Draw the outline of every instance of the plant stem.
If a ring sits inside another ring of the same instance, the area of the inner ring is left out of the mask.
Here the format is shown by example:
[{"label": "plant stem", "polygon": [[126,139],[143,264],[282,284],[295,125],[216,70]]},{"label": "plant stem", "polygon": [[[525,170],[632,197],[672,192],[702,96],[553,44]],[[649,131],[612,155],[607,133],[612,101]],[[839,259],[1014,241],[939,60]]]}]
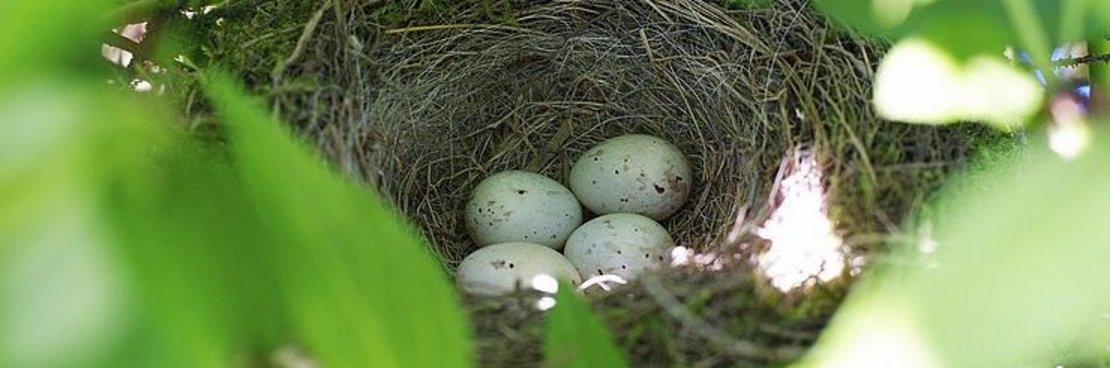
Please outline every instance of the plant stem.
[{"label": "plant stem", "polygon": [[103,37],[102,42],[110,46],[115,47],[127,52],[131,53],[135,60],[147,60],[151,58],[149,50],[142,45],[128,38],[122,36],[113,32],[109,32]]},{"label": "plant stem", "polygon": [[1019,38],[1022,48],[1029,52],[1032,61],[1037,68],[1048,71],[1044,74],[1049,81],[1049,85],[1053,84],[1053,76],[1051,72],[1051,56],[1052,47],[1041,22],[1030,0],[1004,0],[1003,4],[1011,20],[1012,26]]},{"label": "plant stem", "polygon": [[[1110,121],[1110,94],[1107,93],[1110,86],[1110,70],[1105,63],[1095,62],[1088,64],[1090,86],[1091,88],[1091,107],[1089,111],[1091,117],[1096,120]],[[1103,37],[1090,37],[1087,41],[1087,55],[1097,55],[1106,56],[1110,49],[1110,41]]]},{"label": "plant stem", "polygon": [[1052,62],[1052,65],[1058,67],[1067,67],[1076,66],[1082,64],[1090,64],[1090,65],[1102,63],[1110,63],[1110,54],[1096,54],[1088,52],[1088,55],[1074,58],[1064,59],[1059,59]]}]

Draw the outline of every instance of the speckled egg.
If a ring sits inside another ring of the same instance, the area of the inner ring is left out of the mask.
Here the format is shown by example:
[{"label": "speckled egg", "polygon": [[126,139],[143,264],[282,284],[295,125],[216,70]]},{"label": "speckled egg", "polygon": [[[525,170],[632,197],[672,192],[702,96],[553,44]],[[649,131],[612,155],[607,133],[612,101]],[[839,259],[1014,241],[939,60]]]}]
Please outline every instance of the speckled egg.
[{"label": "speckled egg", "polygon": [[598,214],[623,213],[637,213],[660,221],[671,216],[684,204],[690,193],[692,175],[689,163],[679,149],[662,139],[647,135],[625,135],[607,140],[585,152],[573,165],[569,183],[570,188],[586,208]]},{"label": "speckled egg", "polygon": [[544,245],[554,249],[562,249],[567,238],[582,221],[582,212],[580,204],[571,191],[556,181],[540,174],[522,171],[505,171],[488,177],[477,185],[465,208],[465,222],[473,240],[480,246],[509,242],[530,242]]},{"label": "speckled egg", "polygon": [[562,255],[549,247],[532,243],[514,242],[489,245],[479,249],[468,256],[459,264],[456,275],[456,281],[463,290],[469,293],[479,295],[503,295],[519,289],[531,289],[537,276],[545,275],[577,285],[581,283],[581,278],[575,267]]},{"label": "speckled egg", "polygon": [[665,264],[674,245],[674,241],[664,227],[648,217],[636,214],[609,214],[594,219],[582,225],[569,238],[564,252],[566,256],[582,275],[588,278],[600,275],[616,275],[628,280],[633,279],[645,270]]}]

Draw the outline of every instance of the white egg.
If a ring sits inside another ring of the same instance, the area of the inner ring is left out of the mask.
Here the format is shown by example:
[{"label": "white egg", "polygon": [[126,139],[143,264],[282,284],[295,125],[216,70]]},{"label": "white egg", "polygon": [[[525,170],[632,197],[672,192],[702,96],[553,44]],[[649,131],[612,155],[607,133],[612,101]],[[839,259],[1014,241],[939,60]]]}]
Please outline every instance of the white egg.
[{"label": "white egg", "polygon": [[456,281],[465,292],[481,295],[503,295],[519,289],[526,290],[532,288],[547,292],[552,292],[546,284],[552,278],[566,281],[576,286],[582,282],[581,277],[575,268],[565,257],[549,247],[533,243],[514,242],[490,245],[479,249],[468,256],[459,264],[456,274]]},{"label": "white egg", "polygon": [[679,149],[662,139],[647,135],[625,135],[607,140],[585,152],[572,167],[569,184],[570,188],[586,208],[598,214],[621,213],[636,213],[658,220],[666,219],[677,211],[684,204],[690,193],[692,175],[689,163]]},{"label": "white egg", "polygon": [[652,219],[636,214],[609,214],[594,219],[582,225],[569,238],[564,252],[566,256],[582,275],[589,277],[604,275],[616,275],[629,280],[633,279],[645,270],[665,264],[674,245],[674,241],[665,229]]},{"label": "white egg", "polygon": [[465,223],[474,241],[480,246],[508,242],[528,242],[540,244],[556,249],[561,249],[570,233],[582,222],[581,206],[571,191],[556,181],[540,174],[522,171],[506,171],[488,177],[477,185],[465,209]]}]

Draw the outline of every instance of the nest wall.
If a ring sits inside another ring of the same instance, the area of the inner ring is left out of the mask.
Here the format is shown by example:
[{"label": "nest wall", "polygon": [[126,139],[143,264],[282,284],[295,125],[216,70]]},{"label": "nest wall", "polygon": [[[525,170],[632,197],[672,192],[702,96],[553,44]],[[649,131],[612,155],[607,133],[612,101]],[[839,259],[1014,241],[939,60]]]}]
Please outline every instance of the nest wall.
[{"label": "nest wall", "polygon": [[814,146],[825,173],[833,217],[841,231],[864,246],[897,228],[903,216],[966,158],[976,142],[993,134],[973,126],[936,128],[893,123],[877,119],[870,106],[871,79],[883,49],[881,42],[860,39],[833,27],[802,2],[789,0],[758,9],[728,10],[710,2],[693,0],[583,1],[463,2],[444,8],[394,2],[305,2],[293,0],[249,4],[257,10],[234,12],[249,16],[214,30],[214,58],[243,72],[245,79],[272,99],[275,113],[291,121],[341,169],[375,186],[420,228],[449,267],[473,249],[462,223],[461,209],[470,189],[482,178],[501,169],[528,169],[562,181],[580,152],[606,138],[631,132],[657,135],[679,145],[694,166],[696,181],[689,203],[665,224],[681,245],[703,250],[718,246],[740,211],[766,209],[771,184],[781,161],[796,145]]},{"label": "nest wall", "polygon": [[[833,221],[856,252],[869,252],[896,230],[905,216],[964,161],[977,142],[994,134],[973,126],[936,128],[885,122],[874,115],[870,103],[872,77],[883,50],[883,43],[860,39],[832,26],[801,1],[779,1],[766,8],[729,10],[710,2],[693,0],[466,2],[428,7],[428,3],[289,0],[251,5],[259,9],[246,18],[227,22],[213,46],[215,58],[243,72],[255,88],[272,99],[275,113],[292,122],[340,168],[376,188],[417,225],[449,270],[475,247],[467,235],[461,213],[470,190],[484,177],[504,169],[530,169],[564,182],[577,155],[606,138],[629,133],[655,134],[677,145],[691,161],[695,176],[690,201],[664,224],[680,245],[706,252],[719,249],[741,213],[755,223],[774,206],[771,186],[784,158],[798,145],[811,147],[823,168]],[[645,293],[619,293],[601,298],[602,312],[619,338],[639,366],[684,364],[731,365],[739,361],[762,363],[793,356],[775,349],[741,349],[692,327],[667,304],[698,299],[704,317],[720,323],[723,332],[768,346],[807,345],[829,310],[808,319],[786,321],[780,312],[751,303],[755,282],[741,265],[734,275],[668,272],[652,285],[634,285]],[[483,365],[510,366],[539,362],[535,312],[472,302]],[[659,289],[675,291],[661,298]]]},{"label": "nest wall", "polygon": [[452,19],[383,30],[379,45],[368,54],[381,67],[365,91],[364,115],[340,136],[378,136],[377,147],[356,164],[364,175],[373,169],[378,187],[421,226],[446,263],[454,264],[473,249],[462,222],[461,209],[471,189],[486,175],[505,169],[530,169],[563,181],[578,154],[604,139],[626,133],[648,133],[674,142],[690,159],[696,176],[689,203],[665,224],[680,245],[704,251],[721,245],[741,211],[767,209],[770,186],[784,156],[798,144],[814,146],[827,173],[834,215],[842,232],[862,238],[889,231],[938,178],[943,166],[961,158],[968,148],[963,132],[886,123],[875,118],[870,107],[870,82],[880,48],[832,29],[812,14],[790,3],[763,10],[729,12],[705,1],[560,1],[533,3],[513,10],[509,19],[496,23],[485,6],[458,10]]}]

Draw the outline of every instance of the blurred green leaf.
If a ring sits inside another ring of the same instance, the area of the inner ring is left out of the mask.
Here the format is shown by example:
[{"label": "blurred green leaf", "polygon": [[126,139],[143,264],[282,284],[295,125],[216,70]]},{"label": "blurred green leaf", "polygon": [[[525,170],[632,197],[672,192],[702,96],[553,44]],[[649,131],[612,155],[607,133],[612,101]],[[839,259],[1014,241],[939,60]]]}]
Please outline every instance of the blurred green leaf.
[{"label": "blurred green leaf", "polygon": [[102,228],[87,206],[76,206],[53,214],[50,223],[38,222],[18,233],[0,232],[0,241],[9,247],[0,261],[0,300],[5,300],[0,305],[0,366],[25,368],[95,366],[95,362],[104,357],[104,352],[118,347],[125,332],[122,326],[128,317],[126,284],[120,274],[118,261],[113,256]]},{"label": "blurred green leaf", "polygon": [[[3,271],[0,302],[0,366],[31,367],[73,367],[122,366],[107,363],[117,359],[137,331],[153,326],[166,327],[160,340],[165,351],[178,353],[150,357],[161,366],[174,362],[183,367],[224,366],[226,354],[199,354],[198,346],[210,347],[224,339],[218,334],[206,330],[196,344],[188,344],[172,327],[203,328],[196,310],[203,310],[210,299],[203,294],[193,299],[160,300],[177,309],[159,319],[147,297],[176,296],[189,293],[191,284],[183,282],[151,294],[137,293],[136,266],[159,260],[178,267],[173,258],[129,259],[130,250],[121,240],[122,229],[145,224],[127,223],[117,227],[108,209],[117,183],[145,181],[162,173],[151,158],[174,145],[169,124],[150,117],[167,116],[153,104],[141,104],[104,84],[54,78],[27,80],[0,90],[0,204],[0,267]],[[172,274],[173,267],[149,275]],[[188,275],[202,274],[208,270],[197,268]],[[135,353],[126,360],[135,364]]]},{"label": "blurred green leaf", "polygon": [[[192,282],[207,275],[208,267],[162,256],[190,253],[173,242],[125,242],[128,231],[173,232],[177,227],[146,228],[147,223],[121,221],[110,209],[119,183],[137,183],[161,176],[152,159],[173,145],[170,118],[156,101],[140,99],[103,83],[108,63],[100,58],[100,37],[113,27],[106,14],[113,1],[17,0],[0,2],[0,83],[0,271],[0,367],[116,367],[139,366],[222,367],[228,365],[227,339],[217,321],[204,318],[220,301]],[[168,251],[149,258],[136,257],[132,245]],[[163,213],[151,211],[138,219],[157,219]],[[173,278],[177,283],[158,283]]]},{"label": "blurred green leaf", "polygon": [[9,83],[29,77],[49,73],[63,73],[74,78],[81,72],[96,70],[108,64],[95,62],[100,51],[99,37],[113,27],[105,16],[112,1],[104,0],[6,0],[0,3],[0,51],[0,83]]},{"label": "blurred green leaf", "polygon": [[281,290],[274,288],[277,278],[270,262],[270,238],[252,204],[247,201],[235,174],[227,160],[216,153],[185,143],[162,151],[157,157],[158,170],[149,172],[143,177],[123,178],[114,184],[112,194],[103,207],[110,208],[119,243],[132,270],[135,287],[151,325],[144,330],[155,343],[175,348],[164,352],[153,362],[161,366],[195,367],[200,366],[224,367],[233,356],[266,353],[274,350],[282,341],[284,309],[274,301],[281,300]]},{"label": "blurred green leaf", "polygon": [[1107,28],[1110,24],[1110,2],[1099,0],[1063,0],[1058,2],[1049,0],[1037,0],[1038,10],[1042,10],[1047,7],[1058,7],[1059,20],[1055,27],[1049,29],[1056,41],[1063,42],[1078,41],[1087,38],[1106,37]]},{"label": "blurred green leaf", "polygon": [[564,283],[559,286],[555,306],[548,317],[544,350],[546,367],[611,367],[615,368],[628,366],[621,352],[615,344],[606,326],[593,314],[588,305],[576,295],[572,286]]},{"label": "blurred green leaf", "polygon": [[984,53],[1000,53],[1005,46],[1012,46],[1025,49],[1047,60],[1051,45],[1077,41],[1089,36],[1101,36],[1110,22],[1110,6],[1103,0],[997,0],[975,1],[949,0],[818,0],[817,7],[846,25],[870,34],[896,38],[912,36],[927,39],[942,47],[958,60]]},{"label": "blurred green leaf", "polygon": [[1110,296],[1102,280],[1110,280],[1110,269],[1105,264],[1110,257],[1110,194],[1105,190],[1110,184],[1110,146],[1102,144],[1077,161],[1066,162],[1040,148],[1029,162],[1021,163],[1019,172],[981,174],[980,179],[1007,179],[990,183],[991,190],[960,190],[950,200],[961,205],[960,211],[939,218],[936,228],[938,251],[913,267],[886,267],[854,291],[804,366],[824,367],[875,366],[924,367],[990,367],[1017,366],[1047,359],[1054,345],[1074,338],[1110,308]]},{"label": "blurred green leaf", "polygon": [[227,76],[215,72],[206,83],[206,91],[229,128],[235,161],[248,198],[263,217],[274,242],[269,246],[286,293],[287,305],[309,349],[330,366],[431,367],[469,366],[471,362],[468,326],[453,289],[432,256],[412,230],[368,189],[359,187],[329,169],[324,162],[302,143],[295,141],[281,124],[269,118],[263,109]]},{"label": "blurred green leaf", "polygon": [[984,54],[961,63],[939,46],[924,39],[906,38],[897,43],[884,58],[877,71],[874,90],[874,101],[877,112],[883,117],[897,121],[928,124],[939,124],[966,121],[982,121],[1000,128],[1009,129],[1021,126],[1038,112],[1043,101],[1043,89],[1031,74],[1011,66],[999,56]]},{"label": "blurred green leaf", "polygon": [[[962,63],[982,55],[1001,56],[1007,46],[1021,47],[1011,26],[1005,10],[997,0],[985,1],[962,1],[940,0],[919,12],[906,26],[911,31],[903,36],[910,38],[918,37],[928,41],[942,49],[956,61]],[[1038,28],[1042,25],[1038,24],[1032,27]]]},{"label": "blurred green leaf", "polygon": [[870,34],[888,36],[899,36],[908,32],[909,28],[904,25],[916,8],[932,2],[928,0],[816,0],[815,4],[817,8],[848,26]]}]

